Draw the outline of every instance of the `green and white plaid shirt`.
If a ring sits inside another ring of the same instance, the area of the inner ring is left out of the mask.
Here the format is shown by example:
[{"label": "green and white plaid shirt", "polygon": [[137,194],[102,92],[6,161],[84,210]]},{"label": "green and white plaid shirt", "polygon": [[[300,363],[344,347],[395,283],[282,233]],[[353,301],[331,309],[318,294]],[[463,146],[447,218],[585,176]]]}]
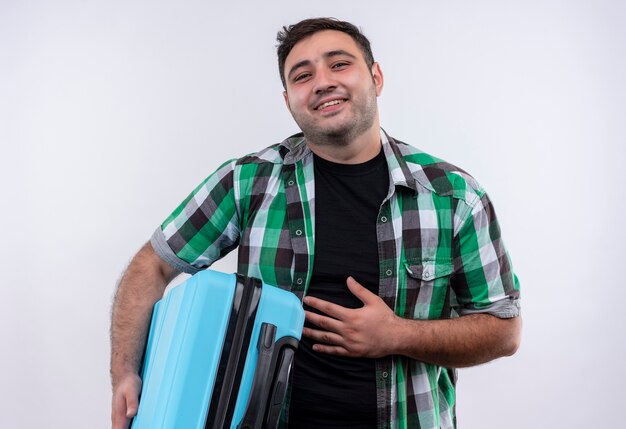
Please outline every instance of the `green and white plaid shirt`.
[{"label": "green and white plaid shirt", "polygon": [[[388,136],[381,129],[381,139],[390,177],[389,191],[380,208],[376,226],[379,252],[379,295],[398,316],[414,319],[436,319],[476,313],[489,313],[502,318],[516,317],[519,313],[519,286],[503,243],[495,213],[486,193],[470,175],[455,167]],[[254,154],[226,162],[193,191],[153,235],[152,244],[158,254],[173,267],[183,272],[194,273],[206,268],[238,246],[238,272],[291,291],[301,298],[305,295],[313,271],[315,211],[313,156],[302,135],[298,134]],[[455,428],[455,391],[456,371],[400,356],[389,356],[376,361],[376,378],[379,428]]]}]

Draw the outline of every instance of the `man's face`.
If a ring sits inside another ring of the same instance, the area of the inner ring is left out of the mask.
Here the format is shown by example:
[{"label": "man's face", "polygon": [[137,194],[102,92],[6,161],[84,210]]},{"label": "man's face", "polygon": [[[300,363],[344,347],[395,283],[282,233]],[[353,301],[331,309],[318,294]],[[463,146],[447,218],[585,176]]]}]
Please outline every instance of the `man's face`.
[{"label": "man's face", "polygon": [[294,119],[303,132],[306,138],[317,144],[323,144],[329,142],[341,142],[346,144],[378,124],[377,106],[376,97],[382,92],[383,78],[378,64],[368,67],[356,42],[347,33],[331,30],[326,30],[315,33],[297,43],[286,58],[284,70],[286,83],[285,101]]}]

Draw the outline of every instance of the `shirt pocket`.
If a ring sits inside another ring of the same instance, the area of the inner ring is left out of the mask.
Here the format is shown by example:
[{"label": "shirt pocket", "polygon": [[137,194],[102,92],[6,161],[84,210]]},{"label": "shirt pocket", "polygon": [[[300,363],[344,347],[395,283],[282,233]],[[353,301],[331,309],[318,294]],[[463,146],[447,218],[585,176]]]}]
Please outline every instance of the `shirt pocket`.
[{"label": "shirt pocket", "polygon": [[403,316],[408,318],[419,319],[437,319],[448,316],[443,314],[446,307],[449,307],[449,293],[448,293],[450,278],[453,272],[453,265],[451,259],[407,261],[404,264],[407,276]]}]

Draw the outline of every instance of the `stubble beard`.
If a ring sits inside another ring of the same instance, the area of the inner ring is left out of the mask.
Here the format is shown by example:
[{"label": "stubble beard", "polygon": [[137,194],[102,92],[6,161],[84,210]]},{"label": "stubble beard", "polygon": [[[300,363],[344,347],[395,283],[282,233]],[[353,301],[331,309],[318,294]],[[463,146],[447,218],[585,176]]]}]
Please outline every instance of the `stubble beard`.
[{"label": "stubble beard", "polygon": [[364,100],[350,99],[350,106],[353,110],[350,117],[340,124],[330,127],[325,127],[321,125],[308,115],[291,112],[295,121],[302,131],[306,140],[310,144],[325,146],[347,146],[371,128],[374,123],[377,114],[376,93],[373,85]]}]

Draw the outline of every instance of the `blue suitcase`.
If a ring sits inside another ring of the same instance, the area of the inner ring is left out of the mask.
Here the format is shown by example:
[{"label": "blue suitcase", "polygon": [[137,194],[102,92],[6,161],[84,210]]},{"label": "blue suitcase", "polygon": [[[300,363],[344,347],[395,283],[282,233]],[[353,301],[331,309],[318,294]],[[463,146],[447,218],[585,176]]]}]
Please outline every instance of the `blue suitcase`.
[{"label": "blue suitcase", "polygon": [[142,370],[143,384],[138,412],[131,425],[131,429],[169,429],[276,428],[285,396],[292,360],[300,338],[304,321],[304,312],[298,298],[290,292],[266,285],[258,279],[206,270],[193,276],[181,285],[175,287],[161,300],[155,304]]}]

